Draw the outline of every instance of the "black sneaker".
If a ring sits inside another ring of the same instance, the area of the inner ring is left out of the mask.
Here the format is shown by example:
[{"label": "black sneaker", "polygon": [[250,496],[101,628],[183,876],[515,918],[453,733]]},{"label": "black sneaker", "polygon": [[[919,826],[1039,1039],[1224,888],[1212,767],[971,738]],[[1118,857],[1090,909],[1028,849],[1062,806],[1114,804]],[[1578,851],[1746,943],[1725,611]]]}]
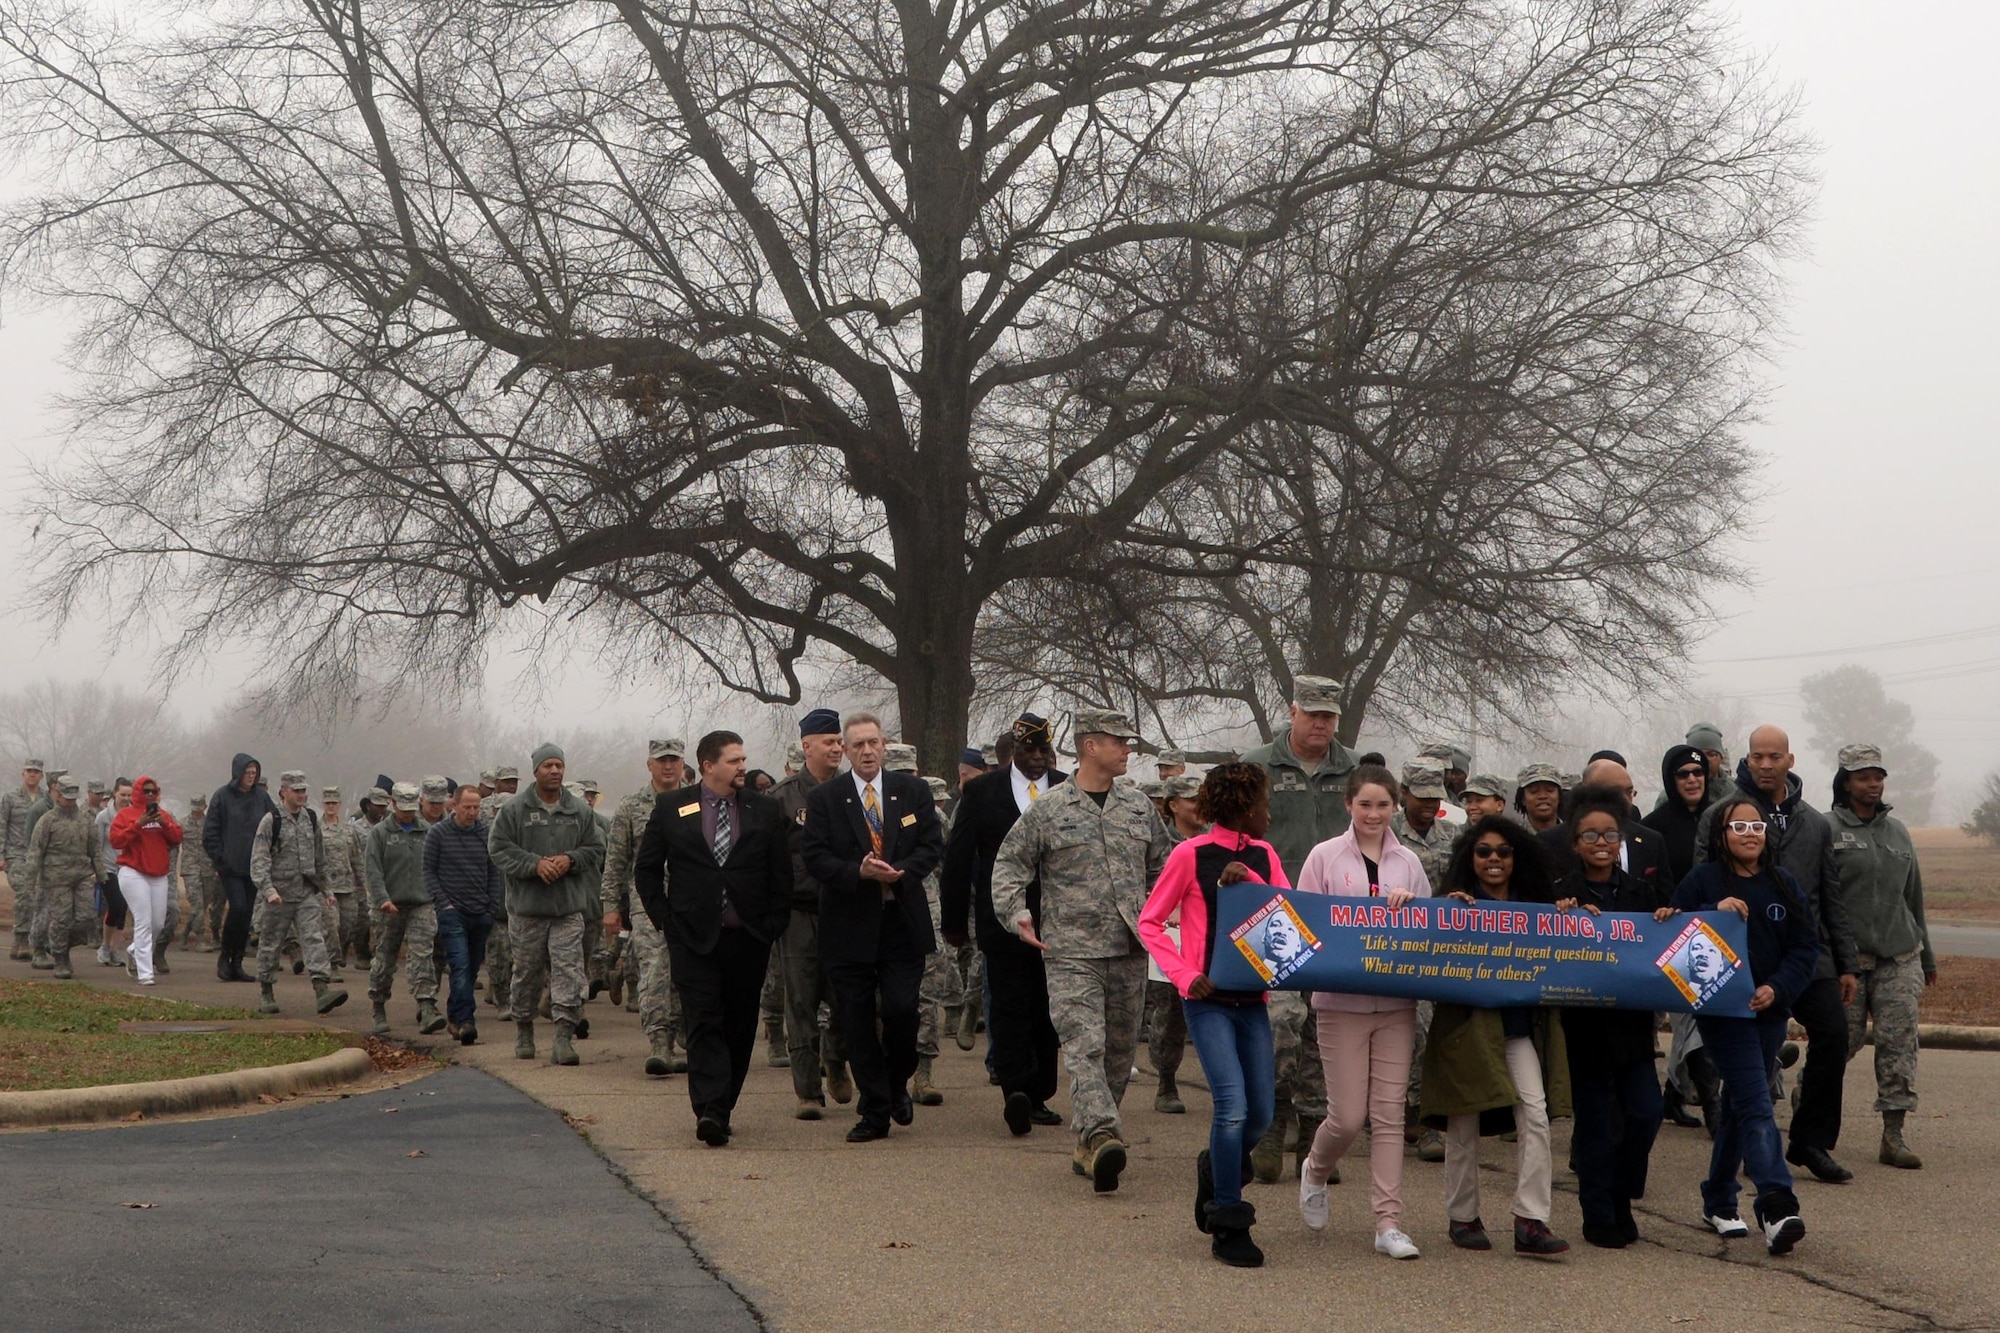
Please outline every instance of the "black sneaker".
[{"label": "black sneaker", "polygon": [[1007,1096],[1003,1109],[1003,1117],[1011,1134],[1017,1137],[1027,1135],[1031,1129],[1032,1102],[1026,1093],[1017,1091]]},{"label": "black sneaker", "polygon": [[707,1147],[716,1148],[727,1145],[729,1138],[729,1133],[725,1124],[718,1118],[711,1116],[703,1116],[698,1119],[696,1130],[696,1138]]},{"label": "black sneaker", "polygon": [[1757,1219],[1765,1236],[1768,1252],[1776,1257],[1789,1253],[1805,1235],[1805,1225],[1796,1212],[1796,1205],[1786,1200],[1776,1206],[1781,1210],[1768,1215],[1760,1204],[1756,1210]]},{"label": "black sneaker", "polygon": [[1543,1221],[1516,1217],[1514,1228],[1514,1250],[1516,1254],[1532,1257],[1553,1257],[1567,1252],[1570,1248],[1567,1241],[1554,1235]]},{"label": "black sneaker", "polygon": [[1450,1222],[1449,1233],[1452,1244],[1458,1248],[1475,1251],[1488,1251],[1492,1249],[1492,1243],[1480,1219],[1476,1218],[1464,1223]]},{"label": "black sneaker", "polygon": [[1041,1127],[1056,1127],[1065,1124],[1062,1116],[1044,1104],[1033,1105],[1029,1116],[1030,1124]]}]

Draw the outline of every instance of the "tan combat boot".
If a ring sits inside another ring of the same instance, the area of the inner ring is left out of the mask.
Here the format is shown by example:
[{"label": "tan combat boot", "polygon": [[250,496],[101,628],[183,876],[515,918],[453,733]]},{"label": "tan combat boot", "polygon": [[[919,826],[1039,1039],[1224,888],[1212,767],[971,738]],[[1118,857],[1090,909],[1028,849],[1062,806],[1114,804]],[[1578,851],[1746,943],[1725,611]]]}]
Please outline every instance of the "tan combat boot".
[{"label": "tan combat boot", "polygon": [[912,1081],[911,1093],[912,1099],[916,1104],[929,1107],[942,1105],[944,1101],[943,1093],[932,1082],[932,1061],[930,1057],[920,1057],[915,1075]]},{"label": "tan combat boot", "polygon": [[1906,1112],[1895,1110],[1883,1112],[1883,1130],[1878,1160],[1883,1164],[1903,1169],[1920,1169],[1922,1164],[1921,1158],[1907,1147],[1902,1136]]}]

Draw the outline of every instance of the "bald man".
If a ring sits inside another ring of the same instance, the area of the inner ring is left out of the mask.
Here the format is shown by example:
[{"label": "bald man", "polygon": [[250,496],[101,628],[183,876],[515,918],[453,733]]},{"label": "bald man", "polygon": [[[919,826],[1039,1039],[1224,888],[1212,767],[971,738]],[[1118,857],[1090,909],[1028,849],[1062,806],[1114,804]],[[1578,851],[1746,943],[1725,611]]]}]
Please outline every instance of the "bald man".
[{"label": "bald man", "polygon": [[[1782,728],[1767,724],[1754,730],[1735,775],[1736,794],[1756,802],[1767,824],[1767,839],[1775,839],[1777,862],[1792,874],[1818,925],[1821,949],[1814,977],[1793,1003],[1792,1016],[1808,1032],[1808,1053],[1794,1093],[1787,1159],[1828,1183],[1845,1182],[1854,1174],[1832,1158],[1841,1127],[1843,1079],[1848,1040],[1844,1010],[1858,989],[1859,957],[1841,893],[1841,880],[1834,858],[1831,826],[1827,817],[1804,800],[1788,736]],[[1698,862],[1706,859],[1718,802],[1705,811],[1697,825],[1695,854]]]},{"label": "bald man", "polygon": [[[1659,833],[1637,821],[1636,790],[1628,769],[1614,760],[1601,759],[1592,761],[1584,770],[1578,792],[1588,788],[1608,788],[1622,795],[1629,812],[1623,822],[1619,866],[1647,886],[1663,906],[1674,888],[1665,845]],[[1578,867],[1566,821],[1561,821],[1538,835],[1549,860],[1551,873],[1560,876]]]}]

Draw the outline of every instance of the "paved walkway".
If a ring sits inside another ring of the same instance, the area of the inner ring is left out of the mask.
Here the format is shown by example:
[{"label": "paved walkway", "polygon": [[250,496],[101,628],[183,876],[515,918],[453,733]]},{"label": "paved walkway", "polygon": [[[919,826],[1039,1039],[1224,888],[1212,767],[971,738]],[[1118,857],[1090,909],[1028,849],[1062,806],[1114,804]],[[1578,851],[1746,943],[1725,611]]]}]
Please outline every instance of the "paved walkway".
[{"label": "paved walkway", "polygon": [[[1332,1228],[1316,1237],[1298,1223],[1293,1184],[1252,1187],[1270,1266],[1252,1273],[1217,1266],[1189,1222],[1193,1156],[1206,1134],[1207,1097],[1190,1089],[1187,1116],[1158,1116],[1143,1077],[1126,1100],[1133,1163],[1119,1192],[1099,1198],[1070,1173],[1067,1131],[1009,1137],[977,1057],[949,1046],[938,1070],[947,1101],[883,1143],[845,1145],[846,1116],[815,1123],[793,1121],[789,1073],[756,1063],[727,1150],[699,1147],[681,1078],[647,1080],[637,1019],[600,999],[586,1007],[596,1029],[578,1068],[560,1069],[541,1061],[515,1061],[510,1031],[493,1024],[477,1048],[437,1047],[567,1114],[601,1154],[678,1222],[697,1248],[777,1328],[794,1330],[1103,1329],[1273,1328],[1466,1329],[2000,1329],[2000,1276],[1987,1219],[2000,1212],[2000,1056],[1932,1051],[1922,1059],[1923,1106],[1909,1130],[1929,1169],[1902,1173],[1874,1164],[1873,1082],[1865,1055],[1849,1067],[1845,1159],[1859,1174],[1851,1186],[1800,1185],[1810,1234],[1794,1257],[1773,1261],[1751,1242],[1726,1243],[1699,1228],[1697,1187],[1709,1146],[1701,1131],[1664,1129],[1640,1217],[1645,1242],[1623,1253],[1583,1245],[1572,1187],[1560,1170],[1554,1224],[1577,1248],[1556,1264],[1453,1251],[1446,1240],[1441,1167],[1407,1160],[1407,1228],[1424,1250],[1422,1261],[1398,1265],[1372,1255],[1365,1169],[1350,1160],[1347,1183],[1333,1190]],[[546,1254],[505,1236],[561,1234],[564,1252],[588,1263],[592,1222],[547,1219],[546,1187],[517,1190],[484,1253]],[[214,982],[211,956],[192,955],[158,988],[168,996],[248,1004],[254,988]],[[1501,1233],[1513,1185],[1511,1147],[1485,1144],[1486,1221]],[[302,1139],[326,1194],[344,1191],[343,1158]],[[308,1013],[305,979],[284,977],[278,990],[288,1016]],[[413,1037],[413,1006],[399,977],[391,1012],[398,1036]],[[408,1195],[389,1190],[355,1226],[372,1227]],[[368,1015],[356,981],[355,999],[335,1017],[363,1027]],[[1557,1162],[1567,1153],[1568,1122],[1557,1123]],[[262,1118],[276,1125],[303,1112],[283,1111]],[[285,1190],[285,1197],[310,1199],[309,1185]],[[88,981],[129,985],[109,971]]]}]

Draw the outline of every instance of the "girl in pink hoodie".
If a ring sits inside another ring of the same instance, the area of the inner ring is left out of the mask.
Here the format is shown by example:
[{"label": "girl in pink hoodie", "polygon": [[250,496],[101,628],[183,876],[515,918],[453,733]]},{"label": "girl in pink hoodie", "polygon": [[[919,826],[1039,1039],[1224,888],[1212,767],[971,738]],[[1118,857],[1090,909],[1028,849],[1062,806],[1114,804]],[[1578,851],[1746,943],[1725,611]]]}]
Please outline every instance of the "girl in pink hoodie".
[{"label": "girl in pink hoodie", "polygon": [[[1213,827],[1175,846],[1140,915],[1137,932],[1149,953],[1182,996],[1189,1036],[1195,1046],[1214,1099],[1210,1145],[1197,1156],[1196,1226],[1212,1236],[1213,1255],[1232,1266],[1261,1267],[1263,1255],[1250,1236],[1255,1207],[1241,1198],[1242,1181],[1249,1175],[1249,1151],[1271,1124],[1274,1102],[1274,1050],[1264,991],[1218,991],[1208,976],[1215,949],[1216,890],[1221,886],[1246,881],[1289,888],[1278,853],[1263,837],[1270,823],[1268,779],[1262,767],[1235,762],[1210,770],[1196,798],[1201,819]],[[1181,924],[1178,943],[1166,928],[1177,913]]]},{"label": "girl in pink hoodie", "polygon": [[[1375,1251],[1395,1259],[1417,1259],[1419,1251],[1401,1227],[1402,1123],[1415,1034],[1415,1004],[1413,1000],[1317,991],[1312,996],[1328,1096],[1328,1113],[1318,1129],[1300,1178],[1300,1211],[1308,1227],[1318,1232],[1328,1224],[1328,1179],[1370,1115],[1378,1128],[1371,1134],[1371,1200],[1376,1221]],[[1387,768],[1364,763],[1348,776],[1346,804],[1352,821],[1347,831],[1314,847],[1302,868],[1299,889],[1309,892],[1380,898],[1391,911],[1432,892],[1418,856],[1398,843],[1388,824],[1397,806],[1397,784]]]}]

